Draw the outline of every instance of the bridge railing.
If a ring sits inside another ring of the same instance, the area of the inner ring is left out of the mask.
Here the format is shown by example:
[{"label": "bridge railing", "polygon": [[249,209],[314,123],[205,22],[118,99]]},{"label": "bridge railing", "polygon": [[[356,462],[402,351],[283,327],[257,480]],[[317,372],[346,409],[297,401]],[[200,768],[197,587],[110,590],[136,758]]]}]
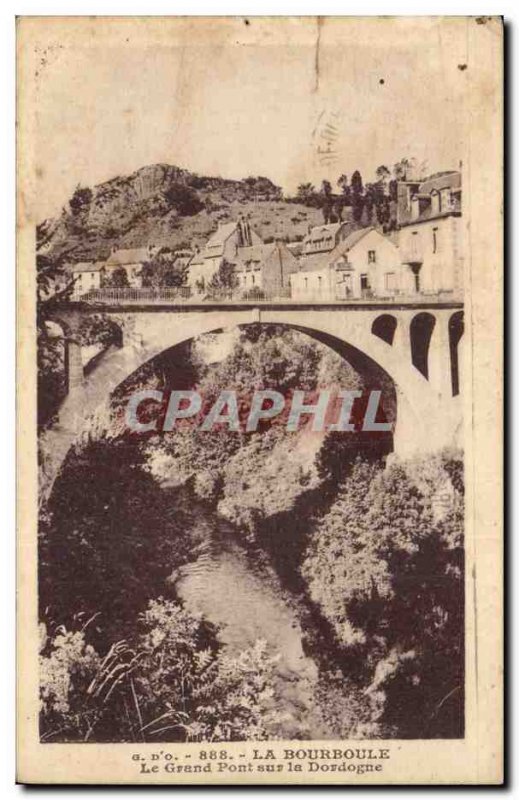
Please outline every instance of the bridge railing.
[{"label": "bridge railing", "polygon": [[75,299],[82,302],[105,303],[110,304],[139,303],[164,303],[184,301],[190,298],[192,294],[191,287],[152,287],[134,288],[130,287],[118,288],[103,288],[91,290]]},{"label": "bridge railing", "polygon": [[414,303],[422,301],[429,302],[459,302],[463,299],[461,293],[451,291],[433,292],[422,292],[413,294],[387,293],[380,295],[371,294],[359,298],[351,297],[335,297],[329,294],[317,292],[292,296],[288,287],[275,292],[234,290],[205,293],[192,292],[191,287],[127,288],[107,288],[95,289],[71,299],[86,303],[113,305],[138,304],[150,305],[162,304],[208,303],[206,304],[251,303],[257,304],[277,302],[281,303],[289,301],[303,305],[314,303],[331,303],[336,302],[342,305],[346,303],[352,305],[370,303]]}]

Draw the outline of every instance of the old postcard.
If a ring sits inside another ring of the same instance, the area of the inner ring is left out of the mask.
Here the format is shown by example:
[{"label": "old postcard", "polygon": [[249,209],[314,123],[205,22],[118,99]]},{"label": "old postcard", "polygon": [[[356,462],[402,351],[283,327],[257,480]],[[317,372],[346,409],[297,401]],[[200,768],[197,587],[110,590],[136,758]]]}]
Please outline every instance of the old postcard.
[{"label": "old postcard", "polygon": [[18,20],[18,780],[25,783],[112,784],[499,784],[502,780],[502,180],[503,25],[498,17],[270,18],[23,17]]}]

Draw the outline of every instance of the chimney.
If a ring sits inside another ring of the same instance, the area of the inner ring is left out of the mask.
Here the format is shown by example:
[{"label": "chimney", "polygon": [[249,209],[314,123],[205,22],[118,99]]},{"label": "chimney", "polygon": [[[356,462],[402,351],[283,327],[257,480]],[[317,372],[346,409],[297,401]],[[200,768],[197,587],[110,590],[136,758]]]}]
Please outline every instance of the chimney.
[{"label": "chimney", "polygon": [[241,215],[240,216],[237,224],[238,242],[238,247],[243,247],[245,243],[244,230],[243,223]]}]

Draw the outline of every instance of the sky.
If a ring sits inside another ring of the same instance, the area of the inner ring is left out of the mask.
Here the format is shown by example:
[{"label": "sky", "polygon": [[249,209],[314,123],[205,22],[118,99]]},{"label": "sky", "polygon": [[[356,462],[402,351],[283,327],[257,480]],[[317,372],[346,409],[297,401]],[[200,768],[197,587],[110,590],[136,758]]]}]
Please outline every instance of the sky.
[{"label": "sky", "polygon": [[468,77],[465,26],[463,19],[380,20],[330,19],[208,19],[183,25],[158,20],[145,26],[114,19],[102,29],[65,21],[37,28],[29,55],[36,172],[34,211],[37,220],[58,213],[77,185],[92,185],[154,163],[173,164],[204,175],[239,178],[264,174],[289,193],[306,180],[318,185],[325,178],[335,182],[340,175],[359,168],[365,180],[373,179],[375,169],[409,156],[427,164],[427,173],[458,167],[463,154],[463,103]]}]

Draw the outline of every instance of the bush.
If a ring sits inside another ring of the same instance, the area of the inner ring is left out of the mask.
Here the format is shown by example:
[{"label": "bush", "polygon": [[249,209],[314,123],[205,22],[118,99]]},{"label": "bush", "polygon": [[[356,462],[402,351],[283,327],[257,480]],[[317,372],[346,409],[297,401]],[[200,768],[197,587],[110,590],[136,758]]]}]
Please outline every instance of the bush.
[{"label": "bush", "polygon": [[168,206],[175,208],[180,216],[192,216],[197,214],[204,208],[204,204],[200,199],[195,189],[180,183],[172,183],[164,192],[163,194]]},{"label": "bush", "polygon": [[256,740],[269,738],[280,717],[274,710],[273,672],[277,659],[268,655],[265,642],[257,641],[254,646],[233,657],[220,651],[213,627],[184,610],[179,604],[161,598],[150,602],[141,619],[142,632],[131,644],[121,640],[111,646],[103,659],[86,640],[85,631],[59,632],[49,641],[45,640],[40,662],[41,690],[40,732],[44,741],[157,741],[162,742]]},{"label": "bush", "polygon": [[[397,728],[400,737],[454,737],[463,735],[462,703],[464,682],[463,617],[463,527],[462,462],[459,456],[446,454],[437,458],[392,465],[384,471],[375,466],[358,462],[341,488],[337,499],[310,539],[302,569],[311,597],[331,624],[338,642],[343,649],[348,675],[354,676],[364,692],[383,698],[383,721]],[[435,499],[450,486],[447,509]]]}]

